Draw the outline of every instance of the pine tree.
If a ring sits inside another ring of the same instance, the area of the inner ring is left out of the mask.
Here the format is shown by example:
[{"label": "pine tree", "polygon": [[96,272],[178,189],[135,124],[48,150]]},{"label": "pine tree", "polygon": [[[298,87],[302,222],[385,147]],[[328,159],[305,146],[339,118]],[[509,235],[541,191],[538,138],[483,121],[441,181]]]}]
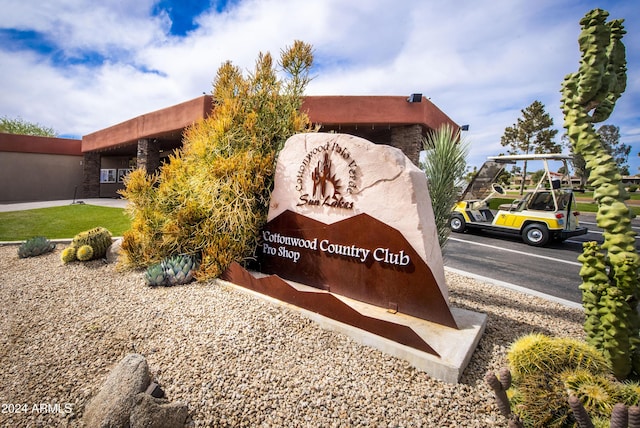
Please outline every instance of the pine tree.
[{"label": "pine tree", "polygon": [[[522,115],[513,126],[506,128],[504,134],[501,139],[501,145],[509,147],[508,153],[512,155],[543,153],[555,153],[560,152],[560,145],[553,141],[558,131],[552,128],[553,124],[553,120],[549,114],[545,111],[545,107],[541,102],[536,100],[530,106],[525,109],[521,110]],[[527,163],[524,162],[522,174],[522,182],[520,192],[522,196],[527,172]]]},{"label": "pine tree", "polygon": [[597,132],[605,149],[614,159],[622,175],[629,175],[628,157],[631,150],[631,146],[620,143],[620,130],[618,126],[610,125],[603,125],[598,128]]}]

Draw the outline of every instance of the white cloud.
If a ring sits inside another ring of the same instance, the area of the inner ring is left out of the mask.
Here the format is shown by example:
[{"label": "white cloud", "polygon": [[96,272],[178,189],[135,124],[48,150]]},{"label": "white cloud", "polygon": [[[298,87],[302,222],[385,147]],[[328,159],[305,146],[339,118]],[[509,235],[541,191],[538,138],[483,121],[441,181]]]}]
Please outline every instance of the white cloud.
[{"label": "white cloud", "polygon": [[523,0],[459,0],[455,2],[373,0],[365,2],[354,0],[241,0],[222,13],[206,12],[195,19],[200,26],[182,39],[168,35],[171,24],[167,15],[150,16],[154,0],[127,2],[108,0],[97,3],[86,0],[51,0],[34,6],[32,2],[7,0],[0,18],[0,27],[43,32],[69,56],[90,50],[104,55],[106,61],[98,67],[72,65],[62,68],[52,58],[25,51],[0,51],[0,115],[17,116],[51,126],[63,134],[83,135],[138,115],[197,97],[210,90],[217,68],[228,59],[245,70],[252,69],[258,52],[270,52],[277,58],[281,49],[298,39],[313,44],[316,54],[316,76],[308,88],[308,94],[371,95],[405,95],[420,91],[458,123],[471,125],[467,137],[472,142],[471,163],[479,165],[485,157],[503,151],[499,142],[504,129],[516,122],[521,110],[537,99],[545,105],[561,135],[560,85],[565,75],[577,69],[579,54],[577,47],[578,21],[590,8],[599,6],[611,11],[611,18],[624,17],[628,33],[624,40],[629,58],[629,85],[609,122],[620,126],[624,142],[634,145],[632,159],[640,149],[636,130],[640,125],[637,113],[640,88],[640,59],[633,46],[640,44],[640,12],[625,2],[587,0],[578,5],[568,0],[531,2]]},{"label": "white cloud", "polygon": [[148,13],[153,2],[149,1],[123,2],[114,0],[97,2],[87,1],[58,1],[41,2],[37,5],[24,1],[11,1],[9,5],[3,6],[3,18],[0,18],[0,25],[4,27],[33,30],[46,34],[48,38],[69,54],[89,49],[106,54],[115,50],[124,51],[143,48],[153,41],[162,39],[169,24],[168,20],[157,17],[151,18]]}]

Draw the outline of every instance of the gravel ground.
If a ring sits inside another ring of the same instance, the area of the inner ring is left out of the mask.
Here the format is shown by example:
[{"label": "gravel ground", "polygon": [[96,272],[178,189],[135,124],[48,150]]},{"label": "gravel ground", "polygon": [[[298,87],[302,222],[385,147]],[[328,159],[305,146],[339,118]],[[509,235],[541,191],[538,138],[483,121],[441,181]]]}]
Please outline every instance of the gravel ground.
[{"label": "gravel ground", "polygon": [[361,345],[338,333],[324,331],[308,319],[219,282],[167,288],[147,288],[140,272],[119,272],[102,261],[61,265],[60,254],[63,244],[51,254],[19,260],[16,246],[0,247],[0,405],[0,427],[83,427],[82,416],[85,405],[98,391],[112,367],[131,351],[146,355],[151,371],[171,401],[187,402],[190,413],[189,426],[279,426],[340,427],[367,426],[402,427],[479,427],[506,426],[506,420],[499,414],[492,393],[482,379],[487,370],[496,371],[505,364],[505,352],[510,343],[522,335],[533,332],[583,337],[581,311],[476,281],[451,273],[446,274],[452,305],[488,314],[487,328],[459,384],[454,385],[435,380],[398,359]]}]

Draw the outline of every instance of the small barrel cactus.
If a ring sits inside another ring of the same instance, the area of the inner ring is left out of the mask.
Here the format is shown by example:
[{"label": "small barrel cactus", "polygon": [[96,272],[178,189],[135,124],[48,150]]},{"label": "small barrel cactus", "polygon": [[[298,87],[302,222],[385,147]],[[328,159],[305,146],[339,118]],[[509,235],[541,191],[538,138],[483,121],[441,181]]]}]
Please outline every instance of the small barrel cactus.
[{"label": "small barrel cactus", "polygon": [[[535,333],[524,336],[513,342],[507,353],[512,384],[501,385],[496,381],[495,374],[488,374],[486,380],[494,390],[504,415],[512,411],[523,421],[522,426],[558,427],[563,426],[614,426],[611,410],[618,401],[632,406],[639,401],[638,392],[633,384],[615,381],[609,361],[598,349],[578,339],[563,337],[552,337]],[[596,421],[612,420],[611,425],[597,424]],[[588,421],[586,425],[575,425],[578,420]],[[511,403],[506,405],[503,390]],[[593,424],[589,425],[589,418],[593,418]],[[500,383],[504,379],[501,372]]]},{"label": "small barrel cactus", "polygon": [[39,236],[30,239],[21,244],[18,250],[18,256],[21,258],[33,257],[50,252],[54,250],[57,244],[52,243],[47,239],[45,237]]},{"label": "small barrel cactus", "polygon": [[72,245],[78,249],[84,245],[88,245],[92,247],[93,251],[92,259],[96,259],[104,257],[109,247],[112,243],[112,235],[105,227],[97,227],[92,229],[79,233],[73,238]]},{"label": "small barrel cactus", "polygon": [[76,256],[78,260],[83,261],[88,261],[92,259],[94,255],[94,251],[92,247],[89,245],[81,245],[76,251]]},{"label": "small barrel cactus", "polygon": [[77,260],[76,253],[76,248],[72,246],[69,246],[62,251],[61,258],[62,262],[65,264],[72,262]]},{"label": "small barrel cactus", "polygon": [[112,234],[105,228],[101,227],[97,227],[86,231],[78,233],[73,239],[70,245],[62,253],[61,258],[64,264],[77,260],[87,261],[104,257],[112,243]]}]

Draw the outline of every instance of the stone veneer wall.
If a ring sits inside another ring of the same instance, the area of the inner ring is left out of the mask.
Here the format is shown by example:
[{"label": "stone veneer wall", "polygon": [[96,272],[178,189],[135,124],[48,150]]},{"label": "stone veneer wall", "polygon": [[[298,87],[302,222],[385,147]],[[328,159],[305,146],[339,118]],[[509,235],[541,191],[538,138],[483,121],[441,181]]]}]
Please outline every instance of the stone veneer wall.
[{"label": "stone veneer wall", "polygon": [[159,167],[160,163],[160,155],[159,150],[152,140],[148,139],[138,139],[137,156],[137,168],[144,168],[148,173],[152,173]]},{"label": "stone veneer wall", "polygon": [[[400,149],[418,167],[423,138],[422,131],[422,126],[418,124],[404,126],[391,128],[387,135],[381,134],[367,135],[371,132],[351,132],[354,134],[378,143],[387,144]],[[82,198],[96,198],[107,195],[101,195],[100,175],[101,163],[101,155],[96,152],[86,152],[84,156],[84,177]],[[143,168],[149,173],[153,173],[160,165],[160,151],[153,139],[138,139],[136,163],[137,168]],[[116,197],[112,192],[107,192],[109,197]],[[390,141],[385,141],[388,137]]]},{"label": "stone veneer wall", "polygon": [[417,124],[393,128],[391,129],[391,140],[390,145],[403,151],[406,156],[417,166],[419,162],[420,151],[422,150],[422,126]]},{"label": "stone veneer wall", "polygon": [[94,152],[84,153],[83,170],[83,190],[82,197],[87,198],[96,198],[100,197],[100,180],[101,158],[100,153]]}]

